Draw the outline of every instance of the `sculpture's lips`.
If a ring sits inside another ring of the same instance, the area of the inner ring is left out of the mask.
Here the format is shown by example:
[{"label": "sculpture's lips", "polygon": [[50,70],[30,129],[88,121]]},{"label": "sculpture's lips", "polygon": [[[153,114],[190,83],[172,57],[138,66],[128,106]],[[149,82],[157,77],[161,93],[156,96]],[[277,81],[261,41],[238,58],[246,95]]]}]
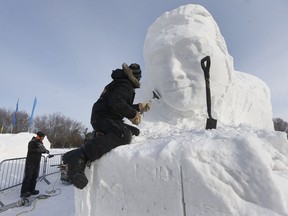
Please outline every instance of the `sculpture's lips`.
[{"label": "sculpture's lips", "polygon": [[[183,90],[190,88],[193,88],[193,85],[192,84],[188,85],[187,85],[180,86],[182,85],[177,86],[179,85],[175,86],[174,84],[175,87],[171,87],[173,86],[173,84],[170,84],[171,88],[167,88],[162,90],[165,92],[175,92]],[[169,86],[168,84],[167,86]]]}]

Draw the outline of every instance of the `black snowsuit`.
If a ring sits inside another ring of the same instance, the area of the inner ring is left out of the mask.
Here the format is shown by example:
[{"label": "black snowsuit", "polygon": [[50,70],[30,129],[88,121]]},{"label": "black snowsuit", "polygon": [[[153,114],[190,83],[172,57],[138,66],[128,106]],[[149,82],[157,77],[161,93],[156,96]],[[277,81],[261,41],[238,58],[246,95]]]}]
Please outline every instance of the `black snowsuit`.
[{"label": "black snowsuit", "polygon": [[133,104],[135,93],[135,86],[122,69],[117,69],[113,71],[111,76],[113,81],[106,86],[100,97],[93,106],[91,117],[91,124],[93,128],[99,135],[90,140],[85,141],[83,149],[86,155],[91,162],[99,158],[104,154],[108,152],[115,147],[131,143],[132,135],[139,135],[140,132],[138,128],[128,125],[123,122],[124,117],[131,119],[135,117],[136,113],[139,109],[138,104]]},{"label": "black snowsuit", "polygon": [[28,144],[28,149],[25,166],[25,170],[24,177],[21,189],[21,194],[23,194],[27,192],[33,192],[35,189],[37,179],[39,174],[41,157],[42,153],[47,153],[49,152],[44,146],[42,142],[35,137],[34,136]]}]

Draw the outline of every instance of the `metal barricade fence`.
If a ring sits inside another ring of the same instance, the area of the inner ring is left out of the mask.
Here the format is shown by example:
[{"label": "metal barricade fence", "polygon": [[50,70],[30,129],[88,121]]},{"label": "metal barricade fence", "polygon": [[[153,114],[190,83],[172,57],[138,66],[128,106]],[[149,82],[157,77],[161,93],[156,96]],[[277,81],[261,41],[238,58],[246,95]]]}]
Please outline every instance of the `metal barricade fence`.
[{"label": "metal barricade fence", "polygon": [[[15,158],[3,160],[0,164],[0,192],[14,187],[22,184],[24,173],[26,157],[21,157],[23,158]],[[46,178],[46,176],[54,174],[60,172],[60,168],[56,165],[62,164],[61,163],[62,154],[54,154],[52,158],[42,156],[41,158],[39,175],[38,182],[40,179],[40,181],[44,180],[47,184],[51,184],[50,183]]]}]

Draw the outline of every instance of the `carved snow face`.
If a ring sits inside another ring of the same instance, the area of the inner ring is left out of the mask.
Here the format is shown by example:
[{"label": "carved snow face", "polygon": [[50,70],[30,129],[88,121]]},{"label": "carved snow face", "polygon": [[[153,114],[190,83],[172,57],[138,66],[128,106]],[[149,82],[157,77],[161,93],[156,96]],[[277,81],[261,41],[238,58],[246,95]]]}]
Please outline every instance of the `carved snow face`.
[{"label": "carved snow face", "polygon": [[203,57],[210,54],[211,60],[211,67],[210,72],[212,88],[218,88],[214,90],[219,95],[211,95],[219,98],[224,92],[230,82],[232,69],[231,60],[226,48],[225,42],[222,37],[218,28],[212,17],[203,7],[193,7],[191,8],[187,7],[182,10],[180,8],[168,13],[166,13],[156,20],[150,27],[145,40],[144,51],[145,62],[148,75],[154,79],[149,81],[160,94],[165,103],[175,109],[181,111],[192,111],[197,113],[198,108],[202,109],[206,106],[205,97],[206,99],[205,88],[204,74],[202,70],[200,62]]}]

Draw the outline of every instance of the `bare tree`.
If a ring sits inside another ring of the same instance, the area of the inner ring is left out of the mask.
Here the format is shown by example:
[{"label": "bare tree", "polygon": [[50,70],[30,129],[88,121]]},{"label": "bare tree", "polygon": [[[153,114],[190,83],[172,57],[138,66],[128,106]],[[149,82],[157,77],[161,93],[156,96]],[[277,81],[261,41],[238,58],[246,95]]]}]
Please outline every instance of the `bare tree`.
[{"label": "bare tree", "polygon": [[[84,139],[87,134],[88,129],[84,127],[81,123],[75,121],[59,113],[56,113],[48,115],[38,116],[34,119],[31,132],[36,132],[40,130],[45,132],[51,143],[51,148],[68,148],[77,147],[83,144]],[[3,133],[12,133],[27,132],[29,125],[29,118],[27,112],[23,111],[18,111],[16,114],[16,121],[14,126],[12,129],[12,122],[14,117],[15,111],[9,110],[2,108],[0,111],[0,131]]]},{"label": "bare tree", "polygon": [[64,116],[60,113],[53,113],[55,114],[40,116],[42,117],[36,117],[34,121],[34,128],[35,132],[39,130],[43,131],[48,137],[51,144],[51,148],[67,148],[78,147],[83,144],[84,138],[87,132],[87,128],[86,128],[80,123],[72,120]]},{"label": "bare tree", "polygon": [[[18,111],[16,114],[16,123],[13,129],[13,133],[26,132],[28,131],[28,127],[29,117],[27,112],[23,111]],[[12,117],[13,119],[14,114],[14,112]]]},{"label": "bare tree", "polygon": [[11,117],[12,113],[12,110],[9,110],[2,108],[0,110],[0,121],[1,127],[0,125],[2,133],[6,133],[11,132],[11,127],[12,121]]},{"label": "bare tree", "polygon": [[275,118],[273,119],[274,127],[275,131],[279,131],[286,132],[287,134],[287,139],[288,137],[288,123],[283,120],[280,118]]},{"label": "bare tree", "polygon": [[[0,108],[0,128],[2,131],[2,133],[16,133],[28,131],[28,116],[27,112],[23,111],[19,111],[16,113],[15,114],[14,111],[2,108],[1,110]],[[12,129],[12,123],[14,118],[14,114],[16,115],[16,121],[14,126]],[[3,126],[3,131],[2,129]]]}]

